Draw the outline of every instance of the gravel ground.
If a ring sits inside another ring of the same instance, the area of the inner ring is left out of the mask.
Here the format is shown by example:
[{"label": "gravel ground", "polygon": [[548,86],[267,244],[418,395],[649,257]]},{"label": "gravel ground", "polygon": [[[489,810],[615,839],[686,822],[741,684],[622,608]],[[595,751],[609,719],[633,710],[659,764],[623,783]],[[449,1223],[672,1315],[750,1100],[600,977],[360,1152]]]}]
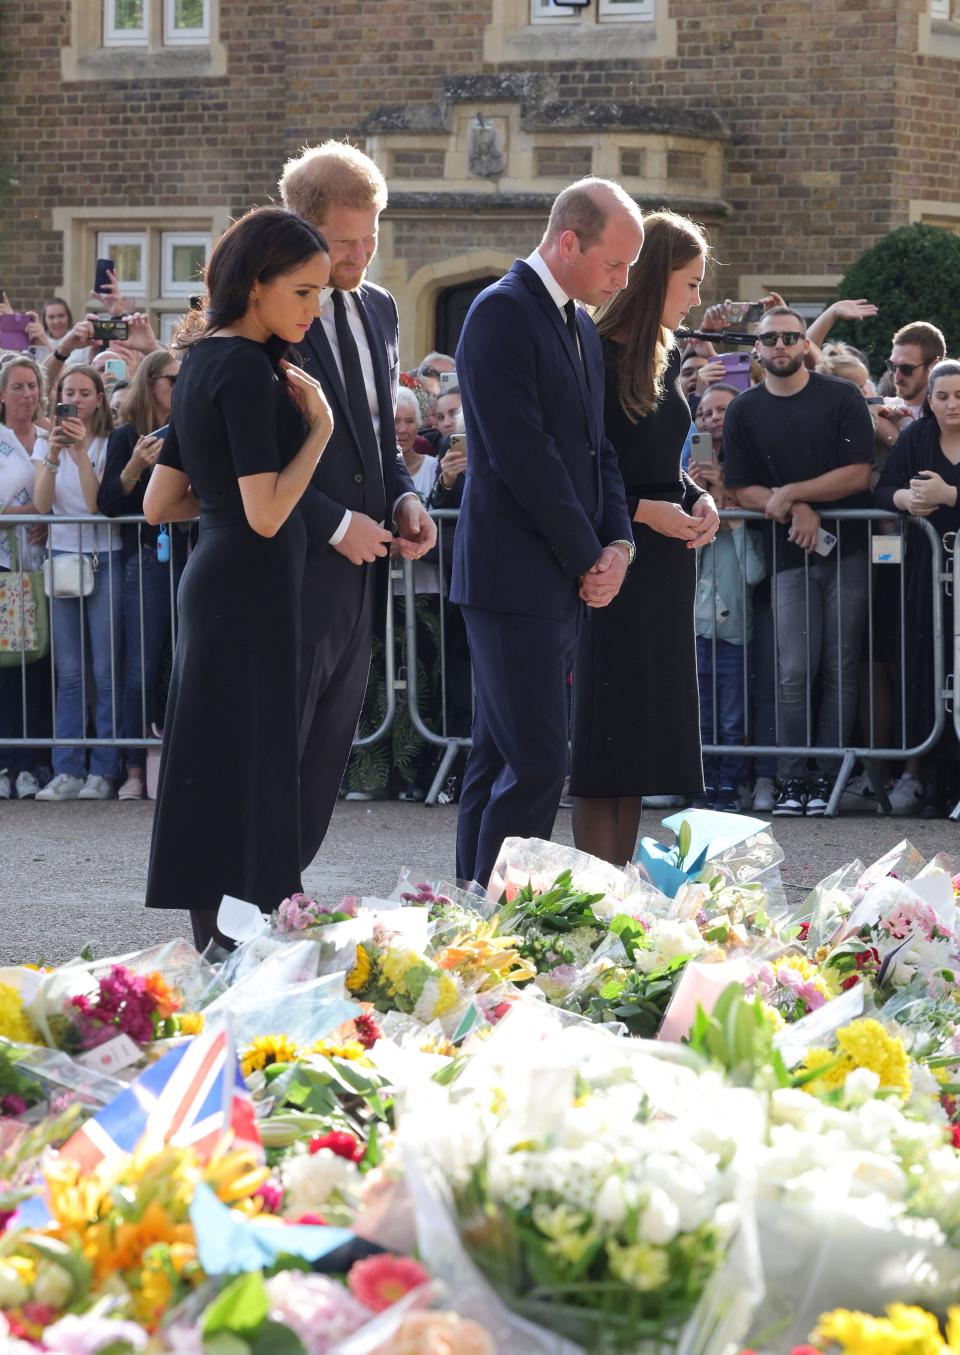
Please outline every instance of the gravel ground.
[{"label": "gravel ground", "polygon": [[[55,804],[0,802],[0,964],[31,960],[63,962],[89,940],[98,954],[119,953],[190,933],[184,912],[147,910],[142,907],[153,807],[149,802],[74,802]],[[417,877],[452,877],[456,808],[383,802],[374,804],[340,803],[321,855],[306,873],[305,888],[322,894],[390,892],[401,866],[408,865]],[[907,836],[927,858],[942,849],[960,856],[960,830],[954,822],[889,819],[872,814],[813,820],[776,819],[774,831],[787,856],[781,871],[790,896],[797,899],[821,878],[857,856],[867,864]],[[560,810],[555,838],[572,843],[569,810]],[[642,831],[657,836],[661,812],[644,814]]]}]

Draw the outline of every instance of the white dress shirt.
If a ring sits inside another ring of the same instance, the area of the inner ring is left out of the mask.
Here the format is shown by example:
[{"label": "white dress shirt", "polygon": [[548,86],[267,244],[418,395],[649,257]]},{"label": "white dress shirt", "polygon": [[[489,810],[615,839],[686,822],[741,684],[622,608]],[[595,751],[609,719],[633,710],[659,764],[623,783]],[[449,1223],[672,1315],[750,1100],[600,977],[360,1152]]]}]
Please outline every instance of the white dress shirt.
[{"label": "white dress shirt", "polygon": [[[344,292],[345,312],[359,355],[367,399],[378,444],[380,440],[381,419],[374,367],[366,332],[354,298],[350,292]],[[345,390],[346,386],[336,330],[335,311],[332,298],[334,289],[327,286],[320,292],[320,320],[333,355]],[[347,509],[336,530],[329,540],[330,545],[336,546],[346,534],[352,518],[352,511]],[[408,493],[399,497],[394,504],[394,514],[401,499],[412,496]]]}]

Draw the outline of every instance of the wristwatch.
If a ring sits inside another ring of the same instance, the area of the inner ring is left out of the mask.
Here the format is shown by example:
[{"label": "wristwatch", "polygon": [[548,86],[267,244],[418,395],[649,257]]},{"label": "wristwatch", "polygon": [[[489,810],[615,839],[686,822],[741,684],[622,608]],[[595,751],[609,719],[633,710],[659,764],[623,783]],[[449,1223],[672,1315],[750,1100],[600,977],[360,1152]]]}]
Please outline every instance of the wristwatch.
[{"label": "wristwatch", "polygon": [[52,356],[62,364],[67,362],[69,354],[65,355],[60,352],[59,348],[54,348]]}]

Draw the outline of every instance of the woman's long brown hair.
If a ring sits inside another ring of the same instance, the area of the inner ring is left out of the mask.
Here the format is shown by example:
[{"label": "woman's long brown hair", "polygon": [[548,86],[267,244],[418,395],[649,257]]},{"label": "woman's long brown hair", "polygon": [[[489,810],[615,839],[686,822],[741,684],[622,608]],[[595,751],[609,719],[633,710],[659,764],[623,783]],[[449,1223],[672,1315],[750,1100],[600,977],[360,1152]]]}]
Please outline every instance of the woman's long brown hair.
[{"label": "woman's long brown hair", "polygon": [[644,243],[637,262],[632,266],[626,286],[597,312],[596,327],[601,336],[613,338],[622,343],[624,348],[619,367],[619,396],[622,407],[634,423],[655,409],[663,394],[663,381],[674,340],[671,332],[662,327],[661,318],[671,274],[701,256],[706,263],[711,257],[711,248],[703,229],[687,218],[663,208],[644,217]]}]

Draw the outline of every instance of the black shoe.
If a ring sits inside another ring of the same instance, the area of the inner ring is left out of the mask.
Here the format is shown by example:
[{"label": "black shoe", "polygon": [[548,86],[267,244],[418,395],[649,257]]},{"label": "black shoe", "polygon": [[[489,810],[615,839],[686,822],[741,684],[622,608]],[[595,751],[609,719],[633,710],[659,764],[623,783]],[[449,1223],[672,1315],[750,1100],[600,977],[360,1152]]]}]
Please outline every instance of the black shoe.
[{"label": "black shoe", "polygon": [[741,808],[738,788],[727,785],[720,788],[716,796],[713,808],[718,811],[738,814]]},{"label": "black shoe", "polygon": [[807,816],[823,816],[826,812],[832,789],[833,784],[829,777],[819,777],[814,780],[809,792],[806,809]]},{"label": "black shoe", "polygon": [[717,793],[716,787],[706,785],[703,791],[694,796],[691,807],[695,809],[710,810],[715,807],[715,800]]},{"label": "black shoe", "polygon": [[774,816],[787,816],[794,817],[805,816],[808,794],[805,781],[801,778],[794,778],[786,781],[782,787],[778,798],[772,811]]}]

